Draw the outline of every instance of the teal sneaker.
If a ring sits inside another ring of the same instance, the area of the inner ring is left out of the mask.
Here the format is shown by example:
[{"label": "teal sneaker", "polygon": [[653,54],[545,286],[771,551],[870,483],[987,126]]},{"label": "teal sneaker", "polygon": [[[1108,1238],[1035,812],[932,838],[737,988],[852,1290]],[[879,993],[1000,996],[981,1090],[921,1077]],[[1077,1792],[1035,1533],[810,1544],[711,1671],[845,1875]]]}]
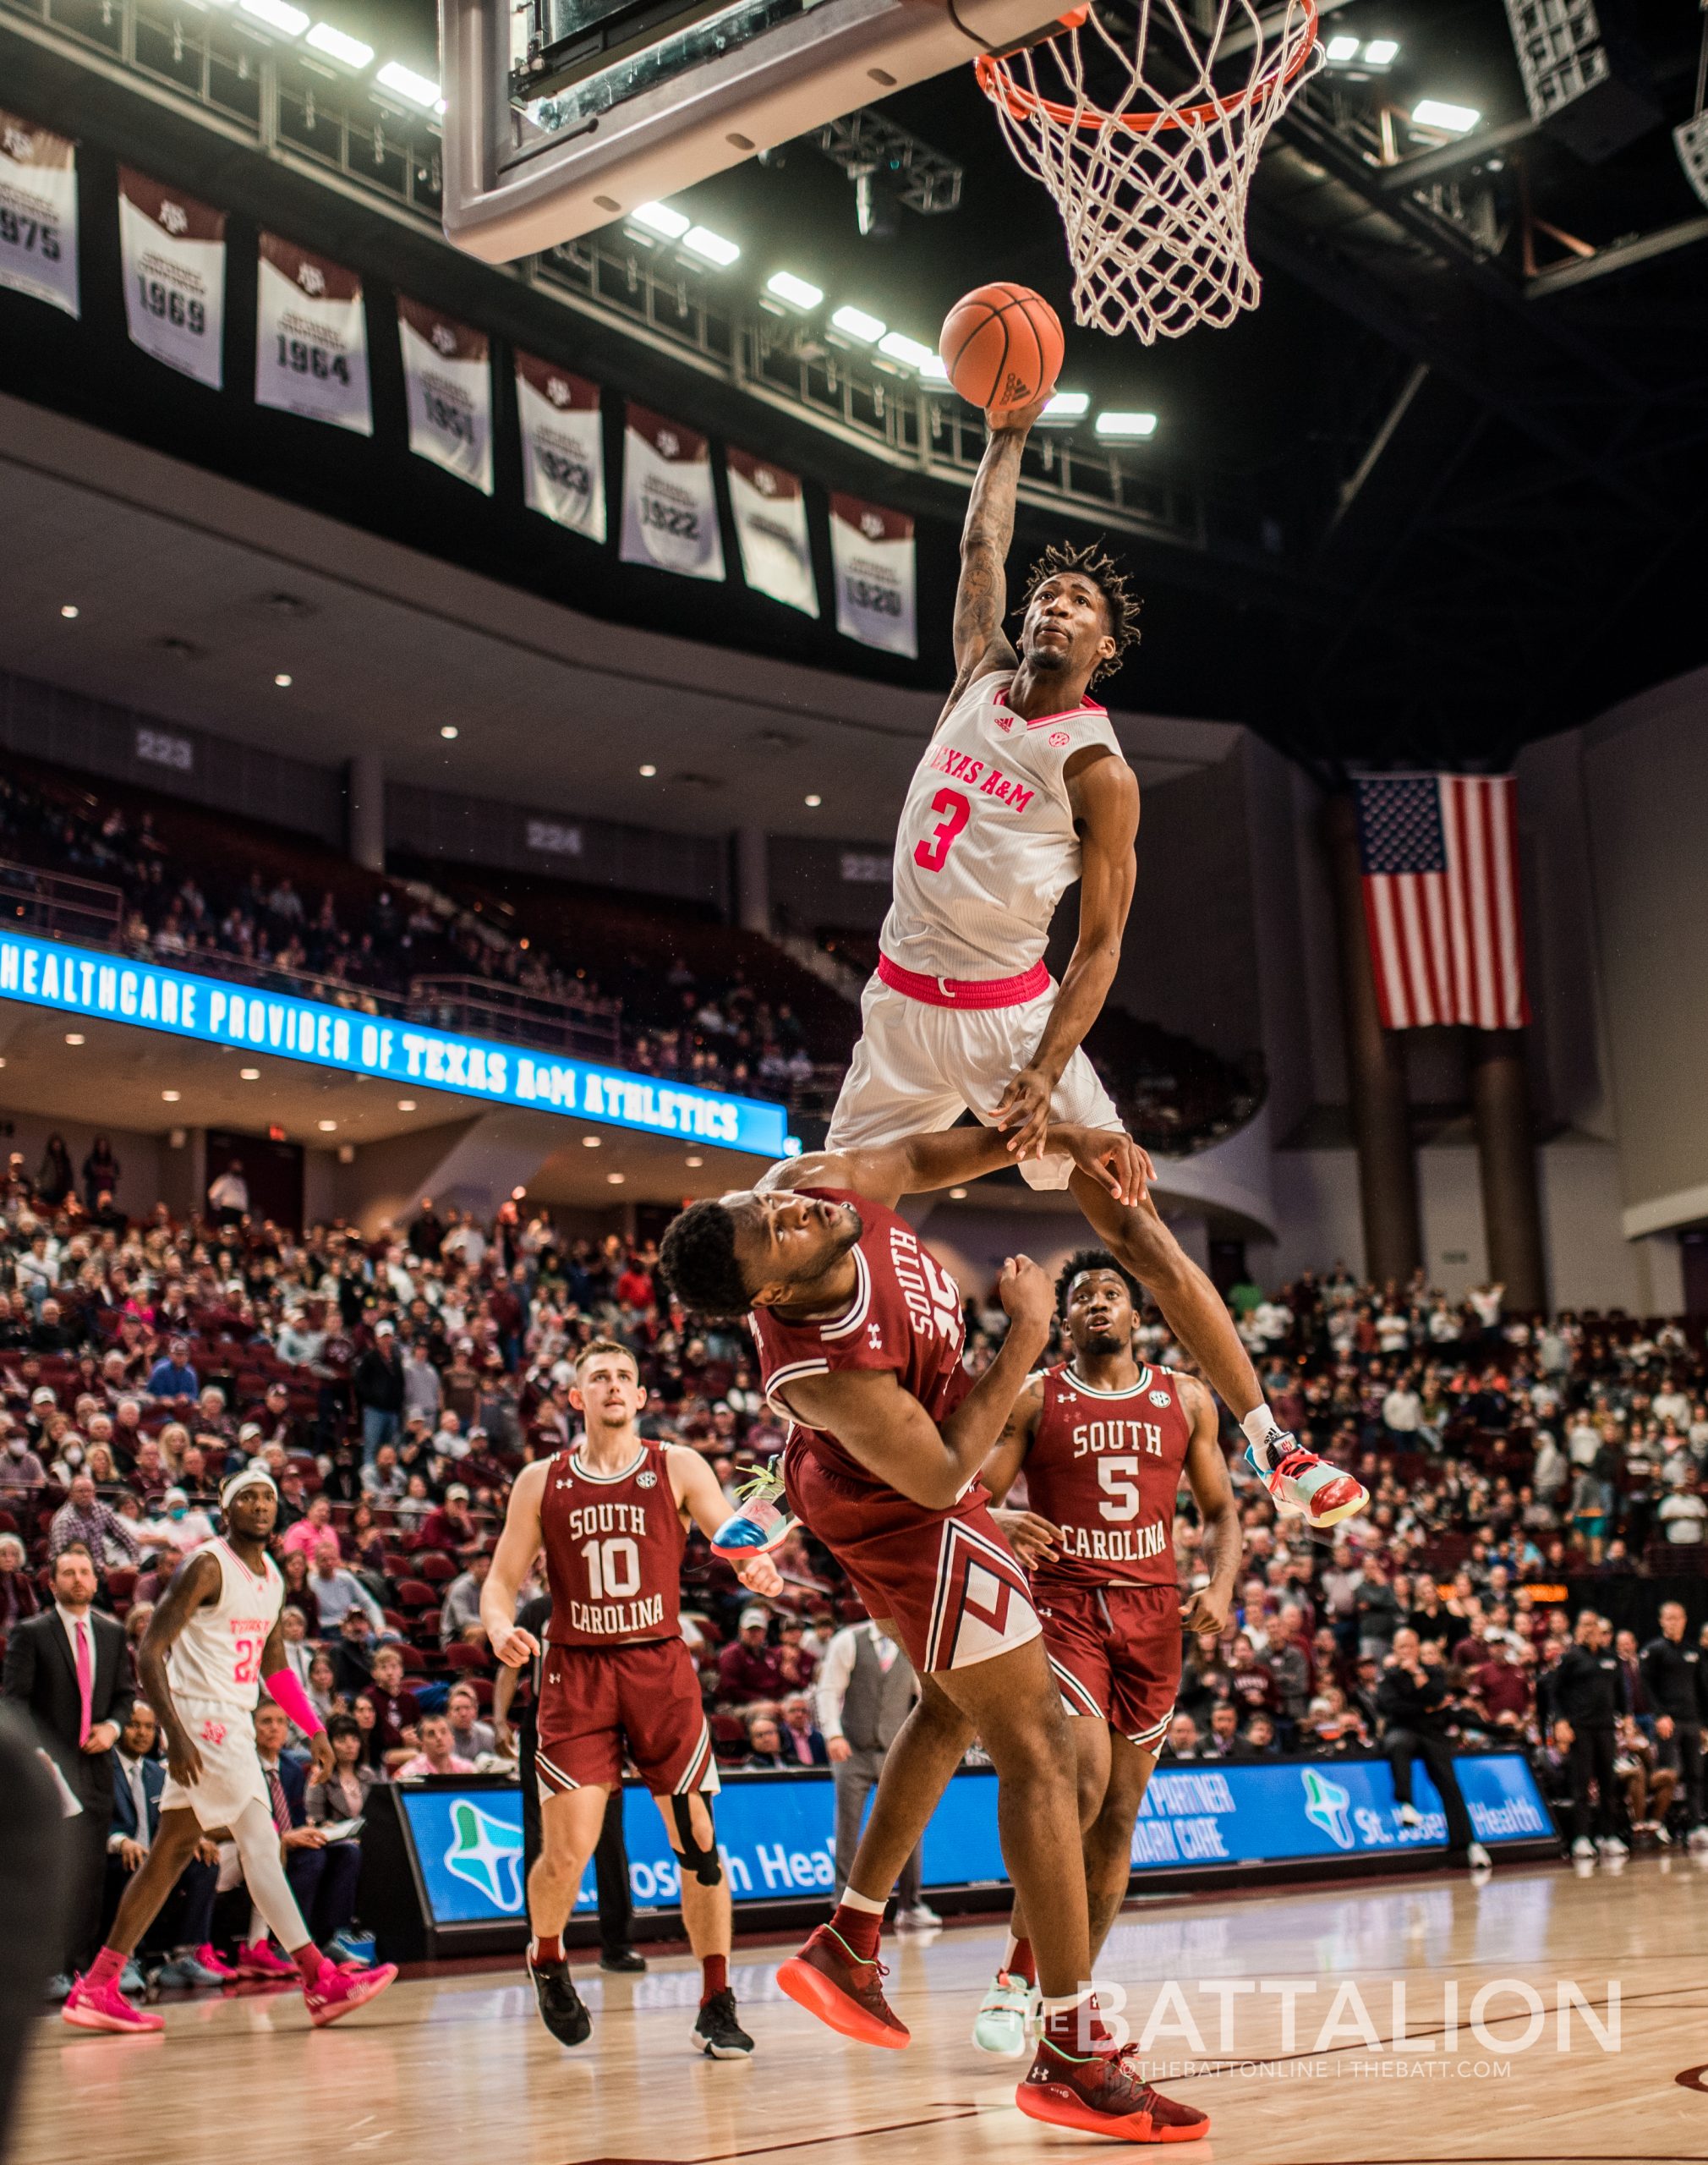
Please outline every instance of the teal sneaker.
[{"label": "teal sneaker", "polygon": [[999,1970],[988,1991],[976,2018],[972,2034],[973,2045],[988,2054],[1011,2058],[1021,2057],[1029,2049],[1031,2021],[1038,1998],[1037,1987]]},{"label": "teal sneaker", "polygon": [[779,1461],[775,1461],[753,1472],[737,1489],[741,1506],[710,1539],[711,1551],[721,1560],[736,1565],[770,1554],[781,1544],[794,1526],[782,1502],[783,1486]]}]

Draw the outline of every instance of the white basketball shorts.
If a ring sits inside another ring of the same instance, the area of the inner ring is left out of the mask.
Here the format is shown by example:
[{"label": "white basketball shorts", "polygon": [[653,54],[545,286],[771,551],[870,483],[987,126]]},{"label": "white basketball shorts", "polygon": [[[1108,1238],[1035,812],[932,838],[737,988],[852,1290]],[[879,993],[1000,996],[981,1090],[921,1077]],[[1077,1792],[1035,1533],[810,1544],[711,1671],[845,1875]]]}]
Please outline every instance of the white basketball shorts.
[{"label": "white basketball shorts", "polygon": [[[824,1148],[832,1152],[896,1142],[913,1134],[948,1129],[968,1110],[988,1126],[1008,1082],[1026,1064],[1038,1044],[1059,989],[1054,980],[1037,998],[1008,1007],[962,1010],[918,1000],[873,977],[868,980],[862,999],[862,1033],[833,1111]],[[1124,1126],[1082,1047],[1076,1050],[1053,1094],[1050,1113],[1057,1121],[1114,1131]],[[1073,1168],[1068,1157],[1028,1158],[1020,1165],[1023,1179],[1036,1190],[1065,1189]]]},{"label": "white basketball shorts", "polygon": [[256,1750],[252,1713],[228,1706],[179,1702],[179,1713],[201,1758],[201,1777],[192,1787],[183,1787],[168,1774],[161,1795],[161,1811],[190,1808],[205,1830],[230,1826],[249,1802],[257,1800],[271,1812],[268,1792]]}]

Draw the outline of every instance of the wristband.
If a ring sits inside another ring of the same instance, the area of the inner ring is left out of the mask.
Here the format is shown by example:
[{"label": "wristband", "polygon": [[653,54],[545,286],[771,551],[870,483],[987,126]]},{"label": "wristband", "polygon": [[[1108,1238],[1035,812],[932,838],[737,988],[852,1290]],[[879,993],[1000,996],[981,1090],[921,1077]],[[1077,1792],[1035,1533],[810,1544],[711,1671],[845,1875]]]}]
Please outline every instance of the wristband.
[{"label": "wristband", "polygon": [[304,1735],[313,1735],[322,1731],[325,1724],[294,1672],[287,1667],[277,1670],[264,1680],[270,1695],[291,1721]]}]

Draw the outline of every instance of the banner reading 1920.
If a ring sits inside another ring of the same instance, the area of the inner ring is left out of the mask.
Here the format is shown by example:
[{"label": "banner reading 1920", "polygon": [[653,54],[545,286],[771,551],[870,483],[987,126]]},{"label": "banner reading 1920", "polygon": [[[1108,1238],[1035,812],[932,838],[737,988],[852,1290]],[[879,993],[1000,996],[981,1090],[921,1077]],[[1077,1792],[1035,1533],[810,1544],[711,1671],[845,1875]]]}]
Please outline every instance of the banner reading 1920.
[{"label": "banner reading 1920", "polygon": [[78,318],[79,313],[75,145],[58,135],[0,109],[0,286],[31,296]]},{"label": "banner reading 1920", "polygon": [[786,1155],[787,1115],[780,1104],[631,1075],[616,1069],[342,1009],[330,1004],[271,993],[23,934],[0,931],[0,999],[128,1024],[210,1044],[242,1048],[350,1073],[377,1076],[496,1104],[564,1113],[638,1132],[707,1142],[770,1159]]}]

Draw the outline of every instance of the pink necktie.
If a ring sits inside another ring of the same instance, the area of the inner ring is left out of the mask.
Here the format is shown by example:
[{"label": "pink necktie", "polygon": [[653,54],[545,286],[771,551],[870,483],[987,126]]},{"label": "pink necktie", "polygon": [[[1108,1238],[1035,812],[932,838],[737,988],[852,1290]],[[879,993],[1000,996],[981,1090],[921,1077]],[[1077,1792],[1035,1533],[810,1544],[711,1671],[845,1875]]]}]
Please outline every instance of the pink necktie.
[{"label": "pink necktie", "polygon": [[75,1662],[79,1695],[79,1747],[88,1740],[92,1726],[93,1663],[86,1621],[80,1619],[76,1622],[76,1644]]}]

